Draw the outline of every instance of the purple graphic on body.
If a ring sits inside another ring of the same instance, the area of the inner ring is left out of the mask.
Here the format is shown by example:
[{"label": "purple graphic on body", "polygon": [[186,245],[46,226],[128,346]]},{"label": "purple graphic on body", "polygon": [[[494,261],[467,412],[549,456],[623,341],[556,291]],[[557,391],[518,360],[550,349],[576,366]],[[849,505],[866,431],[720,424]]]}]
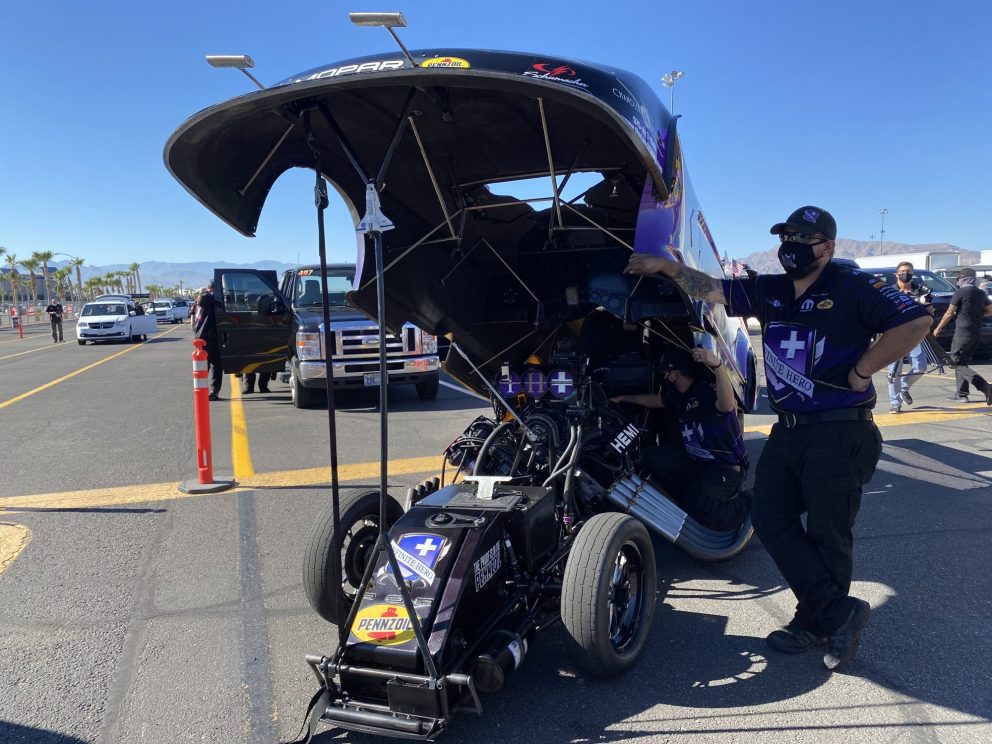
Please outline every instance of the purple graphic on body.
[{"label": "purple graphic on body", "polygon": [[533,397],[537,398],[542,396],[548,391],[547,380],[544,374],[538,369],[532,368],[525,371],[522,381],[524,392]]},{"label": "purple graphic on body", "polygon": [[522,391],[520,376],[516,373],[511,372],[507,377],[503,377],[499,380],[498,389],[503,396],[514,396]]},{"label": "purple graphic on body", "polygon": [[573,375],[565,370],[558,369],[551,372],[548,382],[552,395],[560,399],[564,399],[572,395],[575,388]]},{"label": "purple graphic on body", "polygon": [[788,387],[805,396],[811,396],[815,386],[810,377],[813,365],[822,353],[822,343],[817,347],[815,330],[796,325],[771,323],[765,329],[765,352],[766,374],[770,385],[777,391],[781,392]]}]

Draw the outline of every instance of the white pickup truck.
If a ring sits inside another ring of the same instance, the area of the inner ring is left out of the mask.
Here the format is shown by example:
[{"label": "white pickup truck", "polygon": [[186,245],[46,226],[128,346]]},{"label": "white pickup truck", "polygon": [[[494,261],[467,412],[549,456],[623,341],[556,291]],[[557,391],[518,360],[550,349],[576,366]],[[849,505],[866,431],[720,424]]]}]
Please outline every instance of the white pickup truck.
[{"label": "white pickup truck", "polygon": [[174,324],[179,323],[188,319],[190,312],[189,307],[185,300],[167,299],[165,300],[156,300],[150,303],[148,312],[156,318],[158,322],[166,322]]},{"label": "white pickup truck", "polygon": [[140,342],[147,339],[147,335],[157,331],[157,321],[155,315],[137,314],[133,300],[125,295],[109,295],[99,297],[96,301],[85,304],[80,313],[76,326],[77,343],[84,346],[87,341],[100,341],[121,340],[133,342]]}]

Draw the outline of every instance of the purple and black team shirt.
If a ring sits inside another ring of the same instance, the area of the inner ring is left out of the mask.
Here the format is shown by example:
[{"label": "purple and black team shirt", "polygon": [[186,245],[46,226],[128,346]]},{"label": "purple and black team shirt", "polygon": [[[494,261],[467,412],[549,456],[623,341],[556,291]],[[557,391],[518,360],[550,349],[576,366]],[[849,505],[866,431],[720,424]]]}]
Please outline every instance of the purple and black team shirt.
[{"label": "purple and black team shirt", "polygon": [[746,470],[748,466],[748,457],[740,422],[735,412],[722,413],[716,408],[717,392],[715,383],[696,379],[685,393],[680,393],[672,386],[665,383],[659,393],[664,407],[677,413],[684,446],[691,459],[702,462],[712,462],[740,466]]},{"label": "purple and black team shirt", "polygon": [[768,395],[772,408],[779,412],[804,413],[854,407],[872,408],[877,397],[872,383],[865,391],[857,392],[848,387],[848,373],[869,346],[875,335],[929,314],[923,305],[872,275],[830,263],[801,297],[795,297],[792,280],[784,275],[763,275],[753,278],[730,279],[722,281],[729,315],[758,318],[762,329],[764,362]]}]

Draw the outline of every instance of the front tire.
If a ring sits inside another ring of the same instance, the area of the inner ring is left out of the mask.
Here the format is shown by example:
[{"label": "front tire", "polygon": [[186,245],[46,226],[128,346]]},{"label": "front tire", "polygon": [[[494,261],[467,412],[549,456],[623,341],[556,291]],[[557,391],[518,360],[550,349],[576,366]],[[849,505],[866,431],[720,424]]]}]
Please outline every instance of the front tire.
[{"label": "front tire", "polygon": [[[374,490],[352,492],[341,497],[339,504],[340,521],[338,534],[334,536],[332,504],[328,503],[318,516],[311,529],[304,552],[303,569],[303,584],[309,604],[323,618],[336,626],[345,622],[357,595],[358,588],[378,537],[379,527],[379,492]],[[387,528],[402,516],[403,508],[397,500],[387,495]],[[341,575],[334,577],[332,563],[333,552],[338,550],[341,557]]]},{"label": "front tire", "polygon": [[656,567],[652,542],[644,525],[633,517],[616,513],[595,514],[580,530],[567,558],[561,598],[561,615],[569,649],[579,666],[590,675],[603,678],[617,677],[630,669],[636,662],[647,640],[655,607],[656,583]]},{"label": "front tire", "polygon": [[317,391],[304,387],[300,382],[299,378],[295,370],[292,370],[290,378],[290,388],[291,396],[294,406],[299,409],[308,409],[312,408],[316,405],[318,395]]},{"label": "front tire", "polygon": [[439,377],[435,375],[429,379],[419,382],[415,385],[417,394],[420,400],[432,400],[437,397],[439,390]]},{"label": "front tire", "polygon": [[86,341],[81,339],[77,339],[77,344],[81,346],[84,346],[86,343]]}]

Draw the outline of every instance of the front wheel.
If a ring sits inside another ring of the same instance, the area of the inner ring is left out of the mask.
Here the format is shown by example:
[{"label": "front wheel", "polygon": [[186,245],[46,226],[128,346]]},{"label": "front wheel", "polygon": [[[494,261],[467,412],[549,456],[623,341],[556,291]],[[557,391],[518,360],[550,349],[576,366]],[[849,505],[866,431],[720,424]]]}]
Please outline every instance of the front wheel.
[{"label": "front wheel", "polygon": [[301,383],[295,370],[291,372],[290,383],[290,388],[291,398],[295,407],[299,409],[307,409],[312,408],[316,405],[317,401],[318,392],[314,390],[304,387]]},{"label": "front wheel", "polygon": [[[338,625],[346,621],[377,540],[379,529],[379,492],[375,490],[350,492],[339,501],[340,524],[338,534],[334,534],[332,504],[328,503],[318,516],[311,529],[304,552],[303,569],[303,584],[309,604],[320,616],[329,622]],[[397,500],[387,494],[387,528],[402,516],[403,508]],[[333,573],[332,559],[336,551],[340,554],[341,574],[336,578]]]},{"label": "front wheel", "polygon": [[86,343],[86,341],[82,339],[77,339],[77,344],[81,346],[84,346]]},{"label": "front wheel", "polygon": [[656,567],[652,542],[644,525],[633,517],[616,513],[595,514],[580,530],[567,558],[561,597],[561,615],[569,649],[579,666],[590,675],[605,678],[618,677],[634,665],[646,642],[654,612],[656,589]]},{"label": "front wheel", "polygon": [[437,397],[439,390],[439,379],[436,375],[428,379],[416,383],[416,391],[420,400],[432,400]]}]

